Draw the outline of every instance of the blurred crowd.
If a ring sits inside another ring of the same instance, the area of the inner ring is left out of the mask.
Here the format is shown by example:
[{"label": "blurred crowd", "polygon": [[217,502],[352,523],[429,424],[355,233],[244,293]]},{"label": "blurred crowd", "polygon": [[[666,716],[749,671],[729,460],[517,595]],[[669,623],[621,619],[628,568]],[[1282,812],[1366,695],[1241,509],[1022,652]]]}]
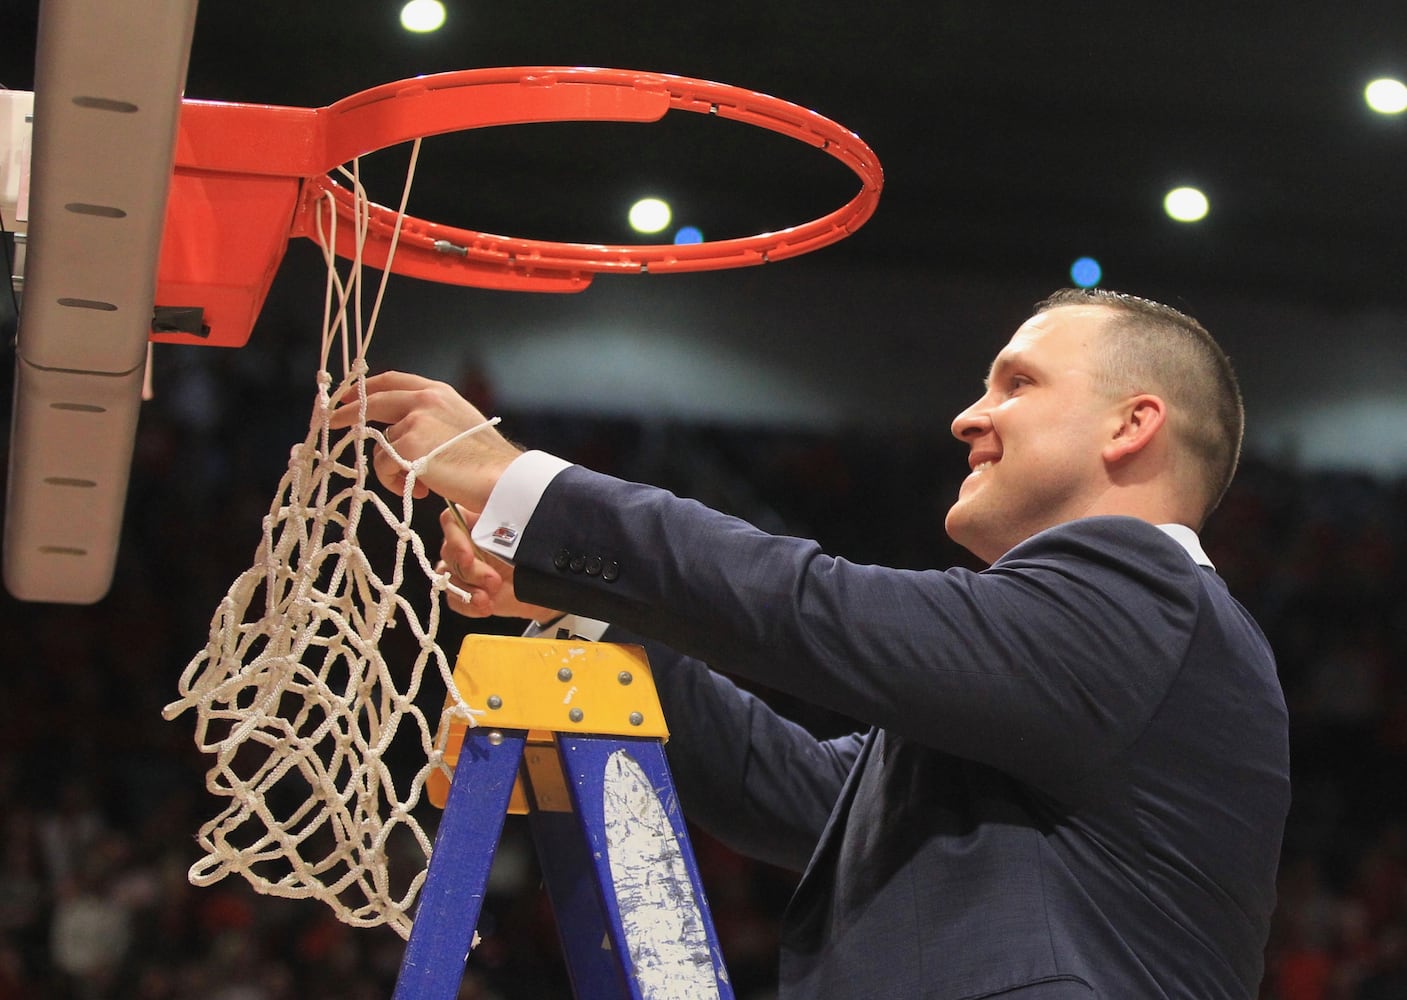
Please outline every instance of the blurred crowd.
[{"label": "blurred crowd", "polygon": [[[234,576],[247,566],[291,443],[301,438],[313,397],[306,356],[175,351],[157,366],[157,396],[142,413],[118,572],[110,596],[90,608],[31,605],[0,597],[4,668],[0,673],[0,1000],[357,1000],[391,996],[403,944],[391,931],[347,928],[321,904],[259,897],[238,877],[201,889],[188,884],[196,830],[218,807],[203,787],[205,763],[193,748],[190,717],[162,720],[182,667],[204,643],[212,612]],[[1291,714],[1295,788],[1262,1000],[1405,1000],[1407,988],[1407,483],[1308,471],[1251,457],[1203,539],[1214,563],[1266,630],[1276,650]],[[946,436],[946,415],[914,434],[832,434],[504,412],[511,436],[604,471],[663,485],[778,531],[808,535],[848,558],[915,568],[970,563],[942,537],[942,514],[965,468],[962,449]],[[527,830],[509,818],[461,995],[474,1000],[557,1000],[571,995]],[[795,876],[747,861],[699,833],[694,842],[739,1000],[766,1000],[775,981],[776,923]],[[849,721],[780,700],[778,706],[823,734],[840,732]],[[460,384],[493,411],[487,381],[467,371]],[[434,537],[433,511],[421,530]]]}]

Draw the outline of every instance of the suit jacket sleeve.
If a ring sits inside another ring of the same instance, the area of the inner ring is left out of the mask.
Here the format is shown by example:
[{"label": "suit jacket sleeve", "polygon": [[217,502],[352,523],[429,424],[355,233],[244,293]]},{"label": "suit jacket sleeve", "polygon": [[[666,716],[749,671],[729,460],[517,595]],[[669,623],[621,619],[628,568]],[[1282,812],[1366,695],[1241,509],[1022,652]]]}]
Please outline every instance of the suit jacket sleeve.
[{"label": "suit jacket sleeve", "polygon": [[645,648],[671,731],[666,749],[681,801],[688,816],[715,837],[741,853],[800,873],[810,859],[862,742],[858,734],[824,741],[772,710],[764,701],[693,659],[613,626],[604,638],[608,641],[640,644]]},{"label": "suit jacket sleeve", "polygon": [[897,570],[856,564],[824,554],[814,542],[769,534],[669,493],[570,467],[554,478],[522,534],[515,559],[517,592],[525,600],[610,620],[686,654],[935,748],[994,766],[1036,784],[1067,783],[1111,760],[1135,741],[1177,675],[1197,611],[1196,566],[1183,549],[1155,527],[1132,518],[1090,518],[1055,527],[1024,542],[983,573]]}]

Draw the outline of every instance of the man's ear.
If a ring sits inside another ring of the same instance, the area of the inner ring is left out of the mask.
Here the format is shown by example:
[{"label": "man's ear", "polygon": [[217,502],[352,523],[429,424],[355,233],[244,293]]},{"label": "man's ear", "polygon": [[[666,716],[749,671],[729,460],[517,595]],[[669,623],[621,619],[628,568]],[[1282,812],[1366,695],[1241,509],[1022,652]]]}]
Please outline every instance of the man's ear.
[{"label": "man's ear", "polygon": [[1144,449],[1156,436],[1167,420],[1167,407],[1161,397],[1151,394],[1141,394],[1125,400],[1120,409],[1121,420],[1113,436],[1103,449],[1103,457],[1110,462],[1117,462]]}]

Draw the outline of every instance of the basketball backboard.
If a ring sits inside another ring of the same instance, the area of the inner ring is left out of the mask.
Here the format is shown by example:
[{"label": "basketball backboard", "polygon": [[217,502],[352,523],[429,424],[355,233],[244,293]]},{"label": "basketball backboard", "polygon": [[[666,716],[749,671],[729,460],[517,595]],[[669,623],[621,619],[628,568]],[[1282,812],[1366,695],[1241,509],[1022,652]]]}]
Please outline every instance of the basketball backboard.
[{"label": "basketball backboard", "polygon": [[[159,5],[93,0],[45,0],[40,9],[35,81],[33,98],[32,143],[27,110],[9,113],[18,166],[12,215],[26,217],[24,296],[18,323],[15,399],[5,537],[5,581],[13,595],[28,600],[88,603],[102,598],[112,580],[149,342],[238,347],[245,343],[291,236],[307,236],[348,260],[419,279],[502,290],[569,292],[584,290],[594,273],[649,274],[755,266],[809,252],[849,235],[871,216],[883,184],[878,160],[858,136],[817,113],[764,94],[689,77],[586,67],[485,68],[429,74],[372,87],[320,108],[182,100],[196,13],[194,0],[165,0]],[[862,183],[847,203],[810,222],[748,236],[681,245],[567,243],[499,236],[436,223],[372,204],[358,208],[353,190],[333,176],[343,164],[390,146],[448,132],[544,122],[655,122],[673,109],[781,133],[844,164]]]},{"label": "basketball backboard", "polygon": [[144,376],[172,155],[196,12],[196,0],[45,0],[41,6],[33,94],[9,93],[0,113],[5,221],[17,234],[15,286],[19,294],[14,404],[4,542],[4,580],[12,595],[25,600],[88,604],[104,596],[113,576]]}]

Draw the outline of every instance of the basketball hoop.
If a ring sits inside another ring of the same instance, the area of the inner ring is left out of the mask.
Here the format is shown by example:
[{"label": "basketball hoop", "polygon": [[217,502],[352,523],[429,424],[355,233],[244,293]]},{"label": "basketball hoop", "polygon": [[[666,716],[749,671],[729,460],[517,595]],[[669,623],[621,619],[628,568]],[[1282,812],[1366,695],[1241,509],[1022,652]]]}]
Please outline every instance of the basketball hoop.
[{"label": "basketball hoop", "polygon": [[[777,261],[824,247],[854,232],[873,214],[882,188],[883,173],[875,155],[853,132],[799,105],[740,88],[686,77],[611,69],[524,67],[470,70],[422,77],[379,86],[318,109],[195,101],[183,102],[157,290],[158,313],[200,317],[153,333],[155,341],[241,347],[246,341],[291,236],[318,238],[320,214],[332,210],[344,221],[334,251],[351,258],[356,196],[329,176],[338,166],[362,155],[418,138],[487,126],[570,121],[650,122],[675,109],[733,120],[783,134],[823,151],[843,163],[861,179],[860,191],[840,208],[807,223],[754,236],[682,245],[605,245],[546,241],[494,235],[426,221],[374,204],[364,207],[362,261],[403,275],[450,284],[508,290],[574,292],[586,288],[595,273],[662,273],[745,267]],[[394,255],[387,253],[398,225],[399,246]]]},{"label": "basketball hoop", "polygon": [[[774,98],[703,81],[611,70],[516,69],[468,71],[386,85],[320,109],[184,102],[158,276],[156,340],[238,346],[245,342],[291,236],[307,236],[321,248],[327,273],[317,395],[305,439],[292,448],[251,565],[235,579],[213,615],[206,645],[186,665],[166,717],[195,712],[197,747],[213,757],[206,788],[226,804],[196,835],[203,856],[190,869],[191,882],[205,886],[236,872],[263,894],[323,900],[346,924],[389,927],[407,937],[432,844],[416,808],[448,775],[452,734],[484,711],[459,693],[438,637],[441,594],[468,597],[433,562],[413,523],[415,482],[434,453],[407,462],[366,418],[364,395],[356,424],[340,434],[331,428],[331,412],[362,380],[389,273],[478,287],[562,292],[584,289],[596,272],[654,273],[756,265],[806,252],[843,238],[872,214],[883,180],[877,163],[864,143],[825,118]],[[725,117],[775,130],[819,148],[847,164],[863,180],[860,193],[826,217],[777,233],[684,246],[602,246],[508,238],[437,225],[405,214],[423,137],[470,127],[549,121],[655,121],[672,108]],[[371,204],[357,168],[362,155],[403,141],[412,143],[405,185],[396,210]],[[372,447],[402,464],[406,477],[398,510],[369,487]],[[442,680],[448,697],[437,722],[417,702],[423,681]],[[416,749],[424,762],[408,777],[391,772],[391,746]],[[372,559],[358,533],[379,528],[389,531],[392,554]],[[394,664],[381,640],[399,623],[415,645]],[[429,584],[429,607],[422,611],[401,592],[417,577]],[[365,275],[381,269],[373,306],[363,314]],[[340,343],[341,376],[331,370]]]}]

